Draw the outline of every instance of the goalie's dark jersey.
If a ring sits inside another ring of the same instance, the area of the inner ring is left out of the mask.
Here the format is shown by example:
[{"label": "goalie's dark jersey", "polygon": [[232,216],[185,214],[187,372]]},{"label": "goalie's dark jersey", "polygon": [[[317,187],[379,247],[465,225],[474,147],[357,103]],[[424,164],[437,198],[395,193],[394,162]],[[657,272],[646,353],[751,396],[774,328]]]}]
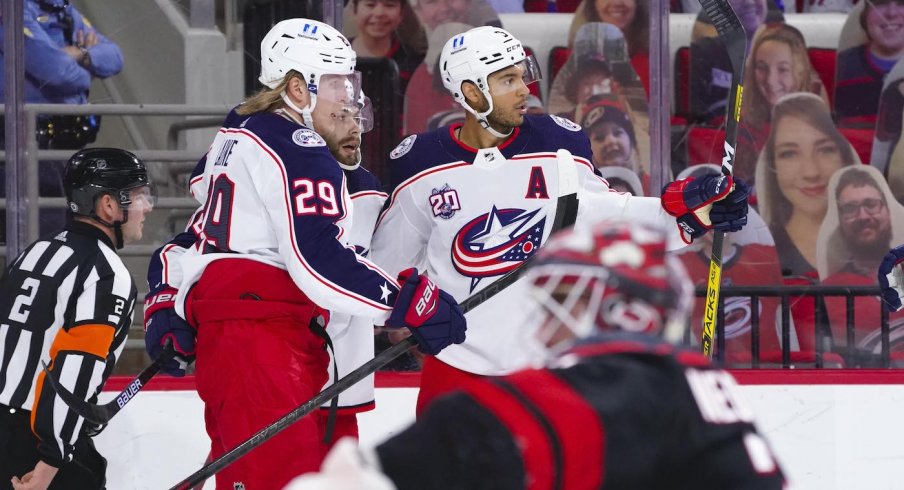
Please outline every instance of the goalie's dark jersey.
[{"label": "goalie's dark jersey", "polygon": [[434,402],[413,426],[377,448],[383,470],[400,489],[608,489],[709,489],[780,490],[785,480],[766,442],[756,431],[750,411],[738,400],[732,375],[712,367],[702,355],[642,336],[617,334],[584,341],[556,360],[556,368],[522,371],[506,377],[481,380]]}]

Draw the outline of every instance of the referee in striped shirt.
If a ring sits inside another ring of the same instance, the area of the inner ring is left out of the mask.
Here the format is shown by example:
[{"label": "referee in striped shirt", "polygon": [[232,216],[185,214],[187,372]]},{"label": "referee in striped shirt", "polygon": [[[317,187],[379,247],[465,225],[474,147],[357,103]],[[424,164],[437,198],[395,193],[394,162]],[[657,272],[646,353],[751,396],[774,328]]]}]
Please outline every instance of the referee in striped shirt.
[{"label": "referee in striped shirt", "polygon": [[90,437],[100,431],[70,410],[46,382],[40,362],[44,361],[66,389],[93,402],[123,349],[131,322],[136,299],[136,288],[133,279],[116,252],[123,244],[141,239],[144,217],[154,206],[146,167],[133,153],[114,148],[92,148],[79,151],[69,159],[63,181],[71,217],[65,228],[30,245],[7,269],[0,285],[0,488],[29,489],[87,489],[104,488],[106,461],[96,450]]}]

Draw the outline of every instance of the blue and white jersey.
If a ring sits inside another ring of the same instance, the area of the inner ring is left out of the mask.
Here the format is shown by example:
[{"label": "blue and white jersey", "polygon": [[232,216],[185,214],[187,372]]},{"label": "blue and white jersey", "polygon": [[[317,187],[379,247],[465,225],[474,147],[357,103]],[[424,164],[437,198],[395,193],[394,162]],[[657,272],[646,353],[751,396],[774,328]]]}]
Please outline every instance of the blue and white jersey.
[{"label": "blue and white jersey", "polygon": [[202,207],[193,219],[192,230],[199,240],[194,246],[175,256],[162,278],[178,290],[176,310],[183,315],[184,297],[211,261],[238,258],[255,260],[287,270],[299,288],[317,305],[332,311],[370,318],[379,326],[387,319],[399,290],[394,274],[389,274],[356,253],[347,236],[352,225],[352,205],[344,174],[322,138],[314,131],[278,113],[258,113],[245,117],[233,113],[229,115],[191,178],[189,190]]},{"label": "blue and white jersey", "polygon": [[[344,170],[349,197],[354,211],[354,224],[345,236],[347,244],[353,247],[358,254],[366,258],[369,254],[374,225],[387,197],[378,179],[363,167],[359,167],[353,170]],[[374,322],[370,317],[355,316],[332,310],[327,328],[332,341],[334,358],[340,379],[374,358]],[[374,409],[374,375],[371,374],[340,394],[338,404],[341,411],[355,413]],[[332,369],[329,369],[329,380],[324,389],[334,382]],[[323,407],[329,407],[330,403],[326,402]]]},{"label": "blue and white jersey", "polygon": [[[379,219],[372,242],[371,258],[387,271],[397,271],[413,265],[426,272],[444,290],[461,302],[529,259],[549,237],[556,209],[558,189],[557,150],[564,147],[574,155],[580,183],[578,222],[626,216],[635,221],[659,223],[675,230],[674,249],[683,245],[673,218],[664,212],[658,198],[636,197],[610,190],[606,181],[594,173],[589,139],[577,124],[558,116],[526,116],[524,124],[497,148],[471,149],[456,138],[457,125],[407,137],[391,152],[392,190]],[[487,375],[503,375],[523,366],[529,351],[516,333],[527,320],[523,280],[518,282],[467,314],[468,334],[464,344],[447,347],[438,356],[442,361],[465,371]]]}]

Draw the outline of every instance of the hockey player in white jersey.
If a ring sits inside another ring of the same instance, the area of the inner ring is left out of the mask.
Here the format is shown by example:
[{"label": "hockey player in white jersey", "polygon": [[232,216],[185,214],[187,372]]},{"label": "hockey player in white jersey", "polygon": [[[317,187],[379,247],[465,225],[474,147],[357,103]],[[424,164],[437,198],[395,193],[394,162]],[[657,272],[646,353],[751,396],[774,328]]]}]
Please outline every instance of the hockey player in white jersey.
[{"label": "hockey player in white jersey", "polygon": [[[391,191],[373,236],[371,258],[388,271],[414,266],[424,269],[436,283],[460,301],[480,290],[533,255],[549,236],[556,205],[557,171],[556,150],[563,148],[573,153],[580,180],[578,222],[624,216],[635,222],[677,222],[671,248],[677,248],[712,229],[734,232],[746,223],[748,187],[727,177],[715,176],[671,182],[664,189],[662,200],[614,192],[594,171],[589,139],[577,123],[553,115],[527,115],[528,85],[541,77],[534,57],[526,55],[522,43],[502,28],[480,27],[450,38],[441,52],[439,72],[445,87],[466,111],[466,122],[407,137],[390,153]],[[437,356],[425,358],[417,407],[420,412],[429,400],[477,376],[508,374],[526,362],[526,352],[517,344],[515,332],[523,325],[520,281],[467,314],[469,329],[465,343],[447,348]]]},{"label": "hockey player in white jersey", "polygon": [[[354,71],[356,56],[345,37],[329,25],[306,19],[291,19],[276,24],[261,44],[263,89],[231,112],[190,180],[191,193],[201,204],[189,231],[162,248],[148,272],[151,289],[146,302],[146,342],[152,357],[170,337],[184,355],[197,354],[196,379],[199,395],[205,403],[205,424],[212,442],[211,457],[216,458],[314,396],[326,382],[328,359],[322,330],[330,313],[367,317],[372,324],[409,328],[425,352],[438,353],[444,346],[464,340],[465,321],[457,302],[413,269],[388,273],[356,253],[347,236],[354,227],[348,176],[336,161],[349,167],[358,164],[361,126],[367,119],[359,74]],[[317,470],[322,457],[323,419],[313,416],[302,419],[216,475],[218,487],[279,488],[299,472]],[[372,343],[372,327],[364,335]]]}]

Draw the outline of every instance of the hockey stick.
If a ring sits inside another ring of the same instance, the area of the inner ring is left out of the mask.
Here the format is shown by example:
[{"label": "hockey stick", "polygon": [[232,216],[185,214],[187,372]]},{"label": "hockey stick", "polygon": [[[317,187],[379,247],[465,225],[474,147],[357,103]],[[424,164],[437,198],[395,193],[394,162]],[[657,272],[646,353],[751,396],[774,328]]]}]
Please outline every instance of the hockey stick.
[{"label": "hockey stick", "polygon": [[[709,17],[726,47],[732,68],[732,80],[727,109],[726,127],[724,148],[725,154],[722,160],[722,171],[725,176],[731,176],[734,159],[738,125],[742,100],[744,64],[747,44],[747,37],[744,29],[728,0],[700,0],[701,6]],[[701,343],[703,353],[711,359],[713,352],[713,344],[721,284],[722,264],[722,256],[724,232],[714,231],[713,241],[707,286]]]},{"label": "hockey stick", "polygon": [[175,351],[171,340],[168,340],[161,354],[120,392],[112,401],[102,405],[92,404],[77,396],[64,387],[49,370],[47,364],[42,361],[45,377],[49,381],[52,388],[68,406],[74,412],[87,420],[100,425],[106,425],[112,417],[116,415],[145,385],[153,377],[162,369],[165,364],[175,356]]},{"label": "hockey stick", "polygon": [[[184,490],[193,488],[297,421],[408,350],[418,342],[414,336],[409,336],[402,341],[380,353],[374,358],[340,379],[307,402],[301,405],[241,443],[215,460],[210,462],[174,486],[169,490]],[[577,215],[578,203],[577,195],[578,183],[576,164],[570,152],[560,149],[557,153],[557,158],[559,181],[559,193],[555,215],[550,235],[574,223]],[[466,313],[494,296],[513,283],[524,274],[525,266],[536,254],[491,284],[460,303],[462,310]]]}]

